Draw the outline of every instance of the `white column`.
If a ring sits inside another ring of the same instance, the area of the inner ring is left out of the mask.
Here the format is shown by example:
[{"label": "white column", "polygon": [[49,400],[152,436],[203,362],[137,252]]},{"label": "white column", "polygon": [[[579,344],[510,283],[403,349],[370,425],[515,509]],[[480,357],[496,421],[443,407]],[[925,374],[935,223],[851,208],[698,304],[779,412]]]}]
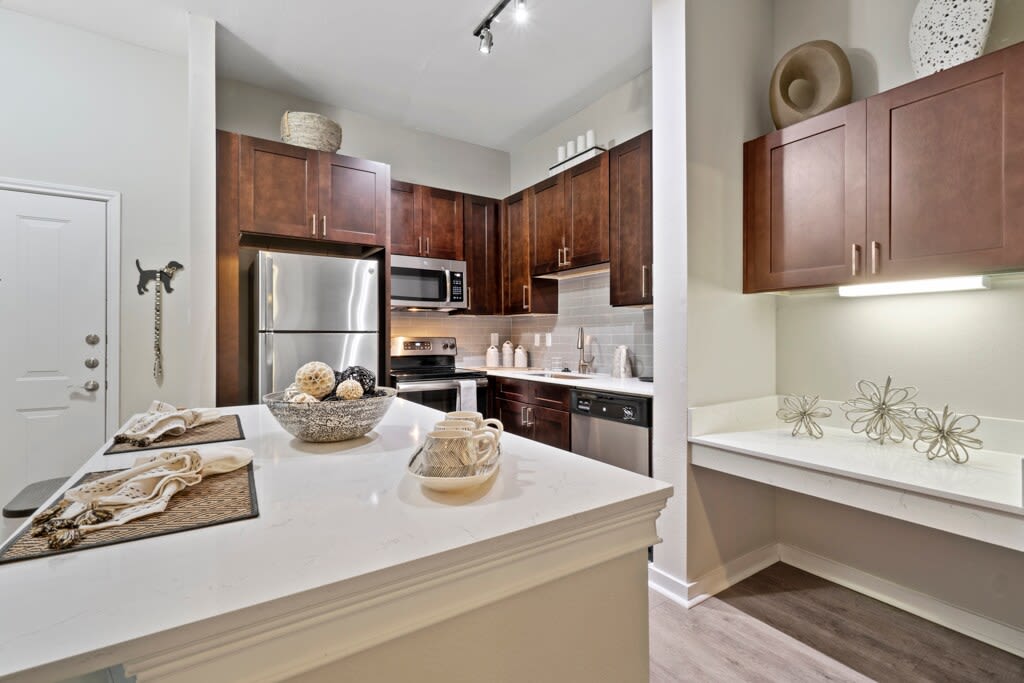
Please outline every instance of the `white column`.
[{"label": "white column", "polygon": [[687,199],[685,0],[652,0],[653,146],[653,216],[654,248],[653,283],[656,306],[654,318],[654,351],[655,385],[653,448],[653,476],[673,484],[676,492],[659,519],[658,530],[663,542],[655,547],[652,580],[681,596],[685,580],[686,554],[685,537],[687,429]]},{"label": "white column", "polygon": [[190,384],[188,401],[191,406],[213,406],[215,401],[216,363],[216,124],[215,20],[189,13],[188,23],[188,108],[190,257],[186,273],[190,280],[190,366],[193,379]]}]

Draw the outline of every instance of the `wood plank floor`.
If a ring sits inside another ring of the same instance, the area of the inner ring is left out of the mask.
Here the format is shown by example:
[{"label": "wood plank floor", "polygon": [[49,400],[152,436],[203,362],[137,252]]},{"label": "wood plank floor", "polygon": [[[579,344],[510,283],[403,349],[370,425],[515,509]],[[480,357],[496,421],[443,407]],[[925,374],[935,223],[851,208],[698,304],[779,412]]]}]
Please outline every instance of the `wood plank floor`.
[{"label": "wood plank floor", "polygon": [[930,681],[1024,681],[1024,660],[888,605],[779,562],[692,609],[688,610],[652,591],[650,601],[651,647],[651,682],[704,681]]}]

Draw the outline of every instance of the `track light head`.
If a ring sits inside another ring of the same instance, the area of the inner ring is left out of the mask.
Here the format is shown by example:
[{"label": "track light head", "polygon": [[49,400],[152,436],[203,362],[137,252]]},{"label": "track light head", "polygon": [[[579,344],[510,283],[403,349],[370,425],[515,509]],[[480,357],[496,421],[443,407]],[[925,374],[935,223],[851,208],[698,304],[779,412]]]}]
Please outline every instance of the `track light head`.
[{"label": "track light head", "polygon": [[526,22],[528,19],[528,12],[526,4],[526,0],[514,0],[515,4],[515,10],[514,14],[516,22],[521,24]]},{"label": "track light head", "polygon": [[480,42],[479,51],[483,54],[490,54],[493,46],[493,35],[488,24],[480,32]]}]

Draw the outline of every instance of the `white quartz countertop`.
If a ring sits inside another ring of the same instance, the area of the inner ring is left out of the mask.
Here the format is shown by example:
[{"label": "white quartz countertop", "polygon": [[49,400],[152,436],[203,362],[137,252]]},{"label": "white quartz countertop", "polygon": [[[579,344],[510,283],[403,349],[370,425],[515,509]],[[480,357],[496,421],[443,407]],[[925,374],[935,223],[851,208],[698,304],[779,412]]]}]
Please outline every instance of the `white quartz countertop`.
[{"label": "white quartz countertop", "polygon": [[[329,592],[331,596],[371,592],[444,564],[447,554],[478,548],[506,547],[515,539],[539,537],[669,498],[672,490],[667,484],[511,435],[504,436],[502,465],[492,482],[466,494],[439,494],[424,490],[405,471],[415,445],[440,417],[439,412],[397,398],[381,424],[364,439],[332,444],[312,444],[296,441],[280,427],[264,406],[225,408],[223,412],[239,414],[247,439],[229,444],[253,448],[259,518],[46,558],[0,565],[0,678],[84,655],[249,608],[289,597],[297,605]],[[102,456],[103,447],[68,481],[77,481],[85,472],[129,466],[135,455]]]},{"label": "white quartz countertop", "polygon": [[605,374],[595,374],[580,378],[566,379],[547,377],[541,374],[532,374],[543,370],[524,368],[517,369],[509,368],[474,367],[470,369],[486,371],[488,376],[509,378],[548,383],[577,388],[650,397],[654,396],[654,386],[652,382],[643,382],[636,378],[615,378]]}]

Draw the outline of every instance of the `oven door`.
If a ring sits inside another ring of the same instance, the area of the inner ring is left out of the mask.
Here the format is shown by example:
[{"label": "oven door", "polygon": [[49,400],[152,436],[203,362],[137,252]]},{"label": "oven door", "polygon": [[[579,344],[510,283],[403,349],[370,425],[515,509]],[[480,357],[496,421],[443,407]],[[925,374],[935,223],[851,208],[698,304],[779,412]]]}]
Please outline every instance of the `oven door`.
[{"label": "oven door", "polygon": [[[467,409],[460,399],[459,383],[454,380],[434,380],[432,381],[408,381],[396,383],[396,390],[399,397],[443,412],[450,412]],[[484,377],[477,380],[476,405],[475,410],[487,415],[489,411],[487,392],[487,381]]]}]

